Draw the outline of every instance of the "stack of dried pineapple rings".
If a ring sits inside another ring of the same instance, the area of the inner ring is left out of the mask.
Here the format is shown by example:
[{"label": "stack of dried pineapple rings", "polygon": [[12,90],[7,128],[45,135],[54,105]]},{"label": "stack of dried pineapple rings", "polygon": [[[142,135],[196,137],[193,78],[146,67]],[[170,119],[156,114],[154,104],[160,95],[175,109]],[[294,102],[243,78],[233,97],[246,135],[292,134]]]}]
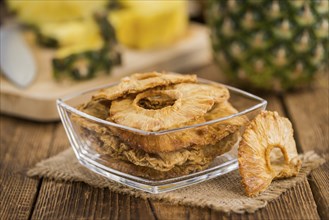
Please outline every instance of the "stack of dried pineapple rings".
[{"label": "stack of dried pineapple rings", "polygon": [[[242,177],[242,182],[248,196],[255,196],[266,189],[274,179],[296,176],[301,168],[301,162],[298,157],[291,124],[288,119],[280,117],[276,112],[263,111],[250,122],[247,117],[242,116],[204,126],[157,135],[144,135],[134,131],[116,127],[106,127],[78,116],[74,116],[74,121],[82,127],[84,135],[94,140],[95,149],[102,154],[116,159],[116,166],[135,175],[152,179],[161,179],[181,176],[207,168],[216,157],[230,150],[239,140],[241,128],[245,127],[239,146],[238,152],[239,170]],[[90,101],[77,108],[90,115],[122,125],[148,132],[154,132],[163,131],[200,123],[231,115],[238,112],[229,101],[230,94],[226,87],[219,84],[204,84],[197,82],[196,75],[183,75],[172,73],[164,73],[153,72],[149,73],[139,73],[123,78],[119,84],[99,91],[95,94]]]},{"label": "stack of dried pineapple rings", "polygon": [[[227,88],[219,84],[215,85],[198,83],[196,75],[184,75],[172,73],[165,73],[152,72],[148,73],[137,73],[122,79],[118,85],[101,90],[95,94],[89,102],[82,105],[78,108],[84,112],[99,118],[137,129],[149,132],[155,132],[178,128],[204,122],[233,114],[238,112],[228,101],[230,95]],[[238,140],[240,128],[248,122],[247,117],[240,117],[209,125],[158,135],[145,135],[129,130],[113,127],[105,127],[80,117],[75,117],[76,122],[85,129],[86,135],[92,135],[97,138],[96,144],[102,153],[131,163],[139,167],[148,168],[148,170],[143,169],[142,176],[152,178],[168,178],[191,173],[207,168],[214,158],[230,150]]]}]

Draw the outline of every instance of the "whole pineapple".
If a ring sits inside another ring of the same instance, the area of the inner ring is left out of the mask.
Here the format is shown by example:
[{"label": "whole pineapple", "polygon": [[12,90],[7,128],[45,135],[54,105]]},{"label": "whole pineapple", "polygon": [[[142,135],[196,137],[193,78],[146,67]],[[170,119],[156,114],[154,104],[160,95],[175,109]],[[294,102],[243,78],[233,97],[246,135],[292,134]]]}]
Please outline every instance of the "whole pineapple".
[{"label": "whole pineapple", "polygon": [[328,0],[209,0],[209,8],[207,12],[207,20],[211,30],[212,44],[214,52],[215,58],[218,62],[221,69],[232,79],[240,84],[251,86],[262,89],[269,90],[286,90],[308,84],[312,79],[317,71],[323,67],[328,61],[328,33],[329,5]]}]

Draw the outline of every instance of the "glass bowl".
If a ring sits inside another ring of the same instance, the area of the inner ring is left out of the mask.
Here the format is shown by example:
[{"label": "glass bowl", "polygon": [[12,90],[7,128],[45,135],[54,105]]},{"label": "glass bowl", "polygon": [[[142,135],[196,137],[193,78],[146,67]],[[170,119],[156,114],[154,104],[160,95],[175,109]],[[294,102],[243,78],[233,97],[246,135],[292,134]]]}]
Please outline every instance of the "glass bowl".
[{"label": "glass bowl", "polygon": [[[175,173],[157,171],[141,166],[133,165],[129,162],[118,159],[116,153],[108,153],[115,144],[109,135],[115,132],[122,134],[126,134],[125,138],[127,138],[135,144],[134,139],[139,140],[159,140],[154,143],[159,143],[167,137],[178,137],[190,132],[200,132],[204,129],[215,126],[226,126],[228,122],[241,118],[249,120],[253,119],[261,110],[265,110],[267,104],[266,100],[249,93],[236,88],[225,85],[230,93],[230,97],[229,101],[238,112],[201,123],[168,130],[154,131],[145,131],[101,119],[78,110],[77,106],[88,101],[100,89],[114,86],[118,83],[113,83],[76,94],[64,97],[57,100],[57,106],[59,114],[72,147],[79,162],[89,169],[109,179],[133,188],[155,194],[169,191],[188,186],[208,180],[227,173],[238,168],[237,155],[237,147],[245,126],[240,126],[230,135],[226,142],[217,142],[222,146],[231,145],[228,147],[224,147],[221,155],[214,158],[211,163],[208,163],[206,169],[196,169],[196,171],[191,173]],[[202,79],[198,79],[199,83],[210,84],[219,84],[214,82]],[[121,151],[125,151],[124,146]]]}]

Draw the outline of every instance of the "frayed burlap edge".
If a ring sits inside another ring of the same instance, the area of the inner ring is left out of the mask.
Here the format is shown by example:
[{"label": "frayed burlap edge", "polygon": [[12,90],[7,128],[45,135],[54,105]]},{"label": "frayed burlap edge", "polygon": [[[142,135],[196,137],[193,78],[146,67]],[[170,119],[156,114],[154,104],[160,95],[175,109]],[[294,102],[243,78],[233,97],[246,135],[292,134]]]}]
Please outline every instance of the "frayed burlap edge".
[{"label": "frayed burlap edge", "polygon": [[[179,194],[186,188],[166,193],[158,194],[152,194],[133,189],[109,180],[86,169],[85,172],[89,172],[94,178],[86,180],[84,177],[75,176],[57,169],[49,166],[49,161],[67,157],[68,155],[72,157],[72,150],[69,149],[51,158],[40,162],[36,166],[28,171],[27,175],[31,177],[35,176],[42,177],[46,177],[52,180],[59,181],[57,180],[70,182],[77,181],[84,182],[95,187],[104,188],[108,187],[111,191],[130,195],[138,198],[160,200],[171,204],[192,206],[204,208],[206,207],[214,210],[228,213],[232,212],[237,213],[242,213],[247,212],[252,213],[261,208],[265,207],[268,203],[268,202],[277,198],[290,188],[303,181],[310,172],[325,162],[325,160],[312,151],[306,153],[300,156],[303,162],[303,165],[301,170],[297,176],[292,178],[282,180],[274,181],[267,190],[257,197],[252,198],[248,198],[244,195],[241,195],[241,204],[237,205],[223,205],[219,202],[218,204],[210,201],[206,198],[201,199],[193,197],[193,195],[183,196],[184,192]],[[78,163],[77,159],[74,163]]]}]

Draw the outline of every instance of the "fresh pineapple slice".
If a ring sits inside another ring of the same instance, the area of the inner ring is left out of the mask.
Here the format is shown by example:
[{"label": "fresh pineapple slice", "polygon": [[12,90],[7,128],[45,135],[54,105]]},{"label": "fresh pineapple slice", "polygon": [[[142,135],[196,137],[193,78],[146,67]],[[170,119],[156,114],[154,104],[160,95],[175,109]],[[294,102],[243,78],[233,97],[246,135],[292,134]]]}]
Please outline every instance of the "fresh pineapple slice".
[{"label": "fresh pineapple slice", "polygon": [[45,23],[39,26],[39,33],[44,36],[51,38],[57,41],[60,47],[65,47],[82,44],[91,45],[91,48],[98,48],[102,47],[103,40],[99,32],[99,28],[97,24],[93,19],[89,18],[89,19],[78,20],[74,20],[66,22],[53,22]]},{"label": "fresh pineapple slice", "polygon": [[70,55],[62,57],[63,56],[56,57],[52,60],[53,64],[54,78],[59,79],[68,76],[76,80],[80,80],[89,79],[94,77],[96,73],[102,72],[109,73],[113,66],[121,64],[121,58],[120,54],[116,51],[109,45],[105,43],[105,46],[98,50],[83,50],[86,48],[83,46],[77,45],[76,48],[63,48],[68,51],[58,51]]},{"label": "fresh pineapple slice", "polygon": [[286,118],[280,117],[277,112],[263,111],[248,125],[243,135],[238,151],[239,170],[246,193],[249,196],[255,196],[267,189],[273,179],[283,178],[295,176],[297,175],[301,167],[301,161],[298,157],[295,141],[293,137],[293,130],[290,121]]},{"label": "fresh pineapple slice", "polygon": [[21,23],[27,23],[37,25],[44,23],[53,22],[60,22],[89,17],[95,12],[104,9],[109,2],[106,0],[98,0],[94,1],[84,0],[75,1],[69,0],[54,1],[50,0],[31,0],[25,1],[11,0],[7,0],[7,4],[9,9],[17,12],[17,17]]},{"label": "fresh pineapple slice", "polygon": [[166,46],[172,43],[177,39],[183,36],[186,31],[188,22],[187,11],[187,6],[185,1],[165,1],[161,0],[155,1],[146,1],[143,0],[139,1],[119,1],[119,3],[123,8],[116,10],[110,11],[108,18],[111,22],[116,30],[118,41],[128,47],[140,49],[147,49]]},{"label": "fresh pineapple slice", "polygon": [[87,19],[76,21],[55,23],[45,24],[41,26],[38,35],[43,37],[40,39],[50,39],[58,45],[53,62],[54,76],[57,78],[61,78],[61,76],[69,75],[75,79],[85,79],[92,78],[97,72],[102,71],[109,72],[112,66],[122,63],[119,54],[115,48],[115,38],[113,30],[105,17],[99,17],[96,21]]}]

